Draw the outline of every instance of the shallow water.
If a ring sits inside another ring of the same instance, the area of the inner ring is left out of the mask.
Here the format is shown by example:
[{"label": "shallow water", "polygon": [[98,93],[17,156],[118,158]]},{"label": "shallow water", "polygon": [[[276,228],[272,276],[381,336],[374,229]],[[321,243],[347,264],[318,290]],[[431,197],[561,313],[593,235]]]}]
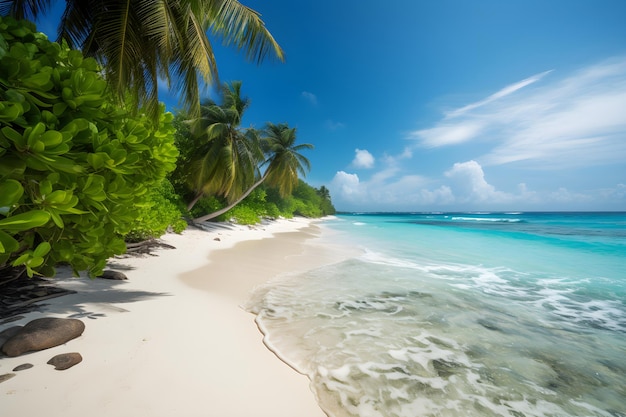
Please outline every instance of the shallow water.
[{"label": "shallow water", "polygon": [[266,343],[294,368],[309,376],[321,407],[332,417],[408,416],[626,416],[626,215],[622,213],[560,213],[435,214],[409,214],[343,215],[324,224],[333,231],[332,242],[361,247],[362,255],[300,274],[288,276],[259,289],[247,305],[266,335]]}]

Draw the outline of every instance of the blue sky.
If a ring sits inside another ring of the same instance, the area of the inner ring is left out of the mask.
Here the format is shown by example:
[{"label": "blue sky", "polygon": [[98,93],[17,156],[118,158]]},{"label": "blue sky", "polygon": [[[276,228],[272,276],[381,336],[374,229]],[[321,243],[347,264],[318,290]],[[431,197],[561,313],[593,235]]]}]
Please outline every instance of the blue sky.
[{"label": "blue sky", "polygon": [[[310,185],[329,187],[335,208],[346,211],[575,210],[626,210],[626,8],[626,0],[390,0],[383,3],[371,0],[240,0],[244,4],[260,12],[265,23],[287,54],[285,64],[269,60],[258,66],[231,49],[215,47],[221,81],[242,80],[244,94],[252,100],[242,124],[261,128],[265,122],[285,122],[298,129],[298,142],[314,144],[315,150],[305,152],[313,167],[305,179]],[[161,96],[173,109],[177,92],[169,90]]]}]

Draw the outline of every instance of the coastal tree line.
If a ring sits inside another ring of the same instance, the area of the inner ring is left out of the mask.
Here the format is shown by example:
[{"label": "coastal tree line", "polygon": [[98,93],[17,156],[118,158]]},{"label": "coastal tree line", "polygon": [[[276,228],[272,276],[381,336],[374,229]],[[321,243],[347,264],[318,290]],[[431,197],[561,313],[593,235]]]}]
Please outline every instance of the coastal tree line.
[{"label": "coastal tree line", "polygon": [[[69,264],[75,273],[86,270],[91,277],[101,274],[109,257],[126,252],[126,242],[155,238],[169,230],[181,232],[189,223],[212,219],[254,223],[265,217],[273,218],[300,215],[318,217],[335,213],[327,187],[313,188],[300,179],[311,167],[303,152],[314,146],[297,143],[297,130],[283,123],[268,123],[261,128],[242,128],[241,122],[250,101],[243,95],[241,81],[221,84],[217,100],[200,100],[199,82],[214,83],[217,79],[217,69],[207,32],[219,37],[258,62],[270,56],[282,60],[283,52],[261,20],[259,14],[236,1],[171,1],[67,1],[59,27],[59,42],[49,41],[29,20],[51,7],[51,0],[0,1],[0,192],[0,271],[9,268],[32,275],[54,276],[56,264]],[[161,80],[182,92],[184,108],[174,116],[159,102],[157,84]]]}]

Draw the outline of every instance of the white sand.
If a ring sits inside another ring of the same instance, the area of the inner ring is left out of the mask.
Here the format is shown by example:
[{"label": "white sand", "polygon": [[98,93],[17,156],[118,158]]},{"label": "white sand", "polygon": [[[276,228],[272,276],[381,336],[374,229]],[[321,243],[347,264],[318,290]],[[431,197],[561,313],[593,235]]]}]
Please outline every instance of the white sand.
[{"label": "white sand", "polygon": [[[155,251],[159,255],[113,260],[111,267],[127,268],[128,281],[69,279],[67,272],[59,274],[59,282],[78,293],[49,300],[42,312],[29,313],[21,320],[0,326],[0,331],[14,325],[22,325],[38,317],[72,317],[81,319],[87,326],[83,335],[61,346],[15,358],[1,357],[0,375],[23,363],[32,363],[34,368],[16,372],[16,376],[0,384],[0,416],[105,416],[128,417],[142,416],[289,417],[321,417],[325,415],[317,405],[306,376],[298,374],[282,362],[262,344],[262,336],[254,322],[254,316],[241,308],[252,288],[285,271],[308,268],[329,259],[330,253],[321,249],[313,256],[305,251],[316,250],[302,243],[317,232],[308,219],[280,220],[251,230],[245,227],[217,228],[209,231],[189,230],[180,235],[168,234],[162,239],[178,249]],[[65,371],[58,371],[45,363],[56,354],[77,351],[84,357],[83,362]],[[276,238],[264,239],[278,233]]]}]

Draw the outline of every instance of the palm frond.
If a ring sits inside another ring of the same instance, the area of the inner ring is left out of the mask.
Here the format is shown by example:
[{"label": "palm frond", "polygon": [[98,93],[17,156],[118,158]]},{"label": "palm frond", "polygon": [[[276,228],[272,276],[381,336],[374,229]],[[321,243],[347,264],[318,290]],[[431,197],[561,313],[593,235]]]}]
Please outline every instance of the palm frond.
[{"label": "palm frond", "polygon": [[40,13],[44,14],[51,5],[52,0],[0,0],[0,15],[5,16],[11,16],[17,19],[28,19],[34,21],[39,14]]},{"label": "palm frond", "polygon": [[310,163],[308,159],[299,153],[300,150],[313,148],[312,144],[305,144],[295,145],[296,137],[296,128],[291,128],[286,124],[277,124],[267,123],[265,130],[265,149],[268,154],[266,174],[266,182],[270,185],[276,187],[281,195],[289,195],[298,182],[298,174],[305,176],[307,171],[310,170]]},{"label": "palm frond", "polygon": [[199,116],[200,97],[198,78],[199,73],[208,86],[218,81],[217,67],[211,44],[202,28],[201,22],[194,16],[187,15],[181,11],[176,21],[181,35],[177,40],[170,64],[178,81],[176,86],[182,93],[182,101],[192,116]]},{"label": "palm frond", "polygon": [[240,50],[244,50],[247,58],[252,61],[261,62],[269,55],[273,55],[281,61],[284,61],[284,52],[267,29],[261,19],[260,14],[235,0],[212,1],[213,5],[208,11],[211,32],[215,35],[222,37],[225,45],[234,45]]},{"label": "palm frond", "polygon": [[94,12],[96,9],[92,1],[76,0],[66,0],[66,5],[58,29],[58,36],[57,41],[66,41],[71,48],[82,49],[88,55],[93,55],[93,51],[97,49],[96,44],[92,35],[94,24]]}]

